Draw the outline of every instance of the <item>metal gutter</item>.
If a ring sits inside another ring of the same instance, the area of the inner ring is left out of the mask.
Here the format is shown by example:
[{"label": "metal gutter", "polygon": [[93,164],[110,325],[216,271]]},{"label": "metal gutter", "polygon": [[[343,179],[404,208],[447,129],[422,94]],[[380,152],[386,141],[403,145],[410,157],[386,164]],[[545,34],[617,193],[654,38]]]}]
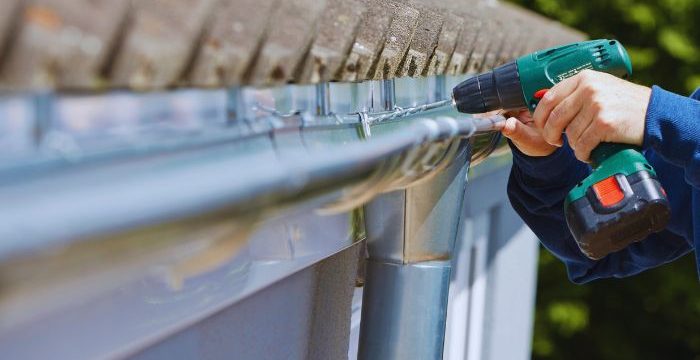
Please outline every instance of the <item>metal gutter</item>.
[{"label": "metal gutter", "polygon": [[[48,114],[48,118],[27,116],[27,123],[42,130],[25,135],[40,136],[16,156],[0,161],[0,195],[5,200],[0,206],[0,275],[4,295],[0,300],[0,313],[4,314],[1,327],[11,325],[33,311],[22,302],[22,298],[48,299],[58,283],[91,283],[93,289],[100,276],[108,276],[110,287],[152,268],[154,263],[176,268],[189,268],[184,277],[216,267],[216,263],[193,265],[212,245],[223,244],[234,254],[260,218],[268,217],[301,202],[314,202],[323,214],[349,211],[382,192],[402,188],[426,181],[452,162],[460,139],[472,136],[483,121],[455,113],[447,102],[435,98],[447,92],[445,79],[412,79],[414,87],[402,85],[398,93],[387,92],[394,80],[365,83],[230,89],[225,102],[214,103],[217,110],[224,104],[235,117],[197,120],[210,110],[199,109],[168,115],[168,104],[182,103],[182,94],[146,94],[124,99],[124,94],[87,95],[38,95],[43,101],[27,101],[40,109],[25,114]],[[137,120],[124,129],[119,117],[108,119],[123,103],[140,105],[142,113],[128,114]],[[401,89],[432,88],[428,98],[401,93]],[[198,101],[218,94],[209,90],[203,94],[194,93]],[[183,129],[171,126],[181,119],[188,120]],[[91,103],[100,106],[96,119],[90,109]],[[154,123],[153,115],[166,114],[164,118]],[[87,270],[95,279],[82,276]],[[200,250],[188,251],[193,246]]]},{"label": "metal gutter", "polygon": [[[474,124],[467,121],[458,122],[452,118],[440,117],[435,119],[422,118],[407,126],[378,137],[313,154],[301,149],[285,149],[285,157],[300,159],[293,164],[275,161],[265,154],[248,154],[242,158],[239,147],[224,145],[187,155],[162,155],[156,159],[134,160],[115,169],[89,168],[46,178],[7,184],[0,188],[0,196],[8,200],[8,207],[0,207],[0,236],[5,240],[0,245],[0,260],[32,249],[44,242],[62,242],[132,228],[152,225],[169,219],[176,220],[200,214],[230,209],[231,213],[251,213],[272,205],[276,205],[344,184],[363,180],[386,161],[418,146],[462,136],[468,137],[475,132]],[[113,182],[104,181],[116,172],[126,175]],[[221,171],[225,169],[244,169],[254,164],[256,171]],[[36,222],[26,223],[28,218],[33,218]],[[59,210],[50,204],[60,204]]]}]

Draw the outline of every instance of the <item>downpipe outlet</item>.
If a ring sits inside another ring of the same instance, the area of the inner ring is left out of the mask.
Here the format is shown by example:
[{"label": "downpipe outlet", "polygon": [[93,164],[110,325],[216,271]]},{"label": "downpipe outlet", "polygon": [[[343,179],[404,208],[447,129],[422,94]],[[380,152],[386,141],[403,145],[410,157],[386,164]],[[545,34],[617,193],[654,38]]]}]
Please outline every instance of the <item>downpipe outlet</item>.
[{"label": "downpipe outlet", "polygon": [[428,179],[405,189],[391,192],[381,195],[365,206],[365,216],[369,256],[367,267],[367,276],[363,298],[363,308],[358,359],[442,359],[451,267],[450,263],[456,239],[470,155],[470,148],[465,140],[460,146],[453,160],[445,168]]}]

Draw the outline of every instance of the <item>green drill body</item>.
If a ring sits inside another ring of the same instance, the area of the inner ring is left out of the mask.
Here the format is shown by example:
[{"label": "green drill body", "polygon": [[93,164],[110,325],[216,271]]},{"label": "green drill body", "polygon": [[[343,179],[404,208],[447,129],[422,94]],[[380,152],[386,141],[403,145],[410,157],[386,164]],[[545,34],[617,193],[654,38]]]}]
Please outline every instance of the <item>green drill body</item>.
[{"label": "green drill body", "polygon": [[[626,145],[603,143],[594,149],[591,156],[593,170],[590,175],[569,192],[564,203],[567,224],[582,251],[591,259],[599,259],[612,252],[620,250],[632,243],[643,239],[651,233],[664,229],[671,213],[666,196],[656,177],[656,173],[636,147]],[[501,109],[512,110],[528,108],[532,113],[545,92],[559,82],[573,76],[586,69],[604,72],[623,78],[629,77],[632,72],[631,62],[625,48],[616,40],[595,40],[565,45],[528,54],[513,62],[467,80],[455,88],[453,95],[458,110],[467,113],[481,113]]]}]

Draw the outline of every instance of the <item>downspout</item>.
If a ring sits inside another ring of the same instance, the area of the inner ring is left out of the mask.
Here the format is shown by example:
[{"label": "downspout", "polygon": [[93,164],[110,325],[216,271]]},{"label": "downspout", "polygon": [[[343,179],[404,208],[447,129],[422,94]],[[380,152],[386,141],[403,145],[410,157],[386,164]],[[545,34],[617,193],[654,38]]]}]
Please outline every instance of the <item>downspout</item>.
[{"label": "downspout", "polygon": [[363,306],[358,359],[442,359],[452,255],[457,232],[470,155],[470,148],[467,141],[462,141],[451,164],[435,176],[414,186],[381,195],[365,206],[365,216],[369,255],[363,299]]}]

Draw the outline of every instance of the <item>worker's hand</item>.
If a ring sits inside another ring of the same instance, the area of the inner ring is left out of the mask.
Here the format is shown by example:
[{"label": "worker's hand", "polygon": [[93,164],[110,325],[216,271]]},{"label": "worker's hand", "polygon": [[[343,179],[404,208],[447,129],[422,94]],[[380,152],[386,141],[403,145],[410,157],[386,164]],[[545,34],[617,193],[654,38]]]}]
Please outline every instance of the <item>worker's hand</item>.
[{"label": "worker's hand", "polygon": [[502,134],[511,140],[512,143],[523,153],[530,156],[539,157],[550,155],[555,151],[557,147],[549,144],[544,139],[541,134],[541,130],[535,127],[531,116],[528,110],[524,110],[519,112],[506,114],[509,117],[501,130]]},{"label": "worker's hand", "polygon": [[576,157],[580,160],[588,162],[592,150],[601,142],[621,143],[641,146],[643,139],[646,113],[651,93],[651,89],[623,80],[609,74],[589,70],[585,70],[579,74],[561,82],[548,91],[539,103],[533,116],[536,127],[542,130],[542,135],[547,143],[558,146],[562,145],[562,133],[566,132],[569,145],[574,149]]}]

